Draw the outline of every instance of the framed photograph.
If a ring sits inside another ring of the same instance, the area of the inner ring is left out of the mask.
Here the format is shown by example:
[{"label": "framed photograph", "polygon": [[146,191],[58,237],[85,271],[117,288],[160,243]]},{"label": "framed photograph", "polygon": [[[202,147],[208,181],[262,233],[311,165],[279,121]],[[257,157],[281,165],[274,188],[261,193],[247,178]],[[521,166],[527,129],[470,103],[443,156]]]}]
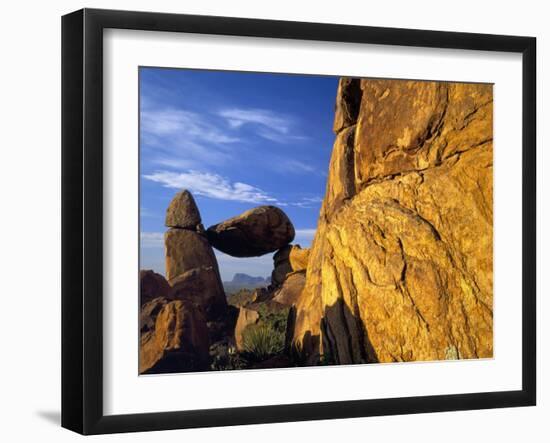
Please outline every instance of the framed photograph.
[{"label": "framed photograph", "polygon": [[62,158],[63,162],[62,426],[83,434],[94,434],[536,405],[536,273],[535,38],[233,18],[84,9],[62,17]]}]

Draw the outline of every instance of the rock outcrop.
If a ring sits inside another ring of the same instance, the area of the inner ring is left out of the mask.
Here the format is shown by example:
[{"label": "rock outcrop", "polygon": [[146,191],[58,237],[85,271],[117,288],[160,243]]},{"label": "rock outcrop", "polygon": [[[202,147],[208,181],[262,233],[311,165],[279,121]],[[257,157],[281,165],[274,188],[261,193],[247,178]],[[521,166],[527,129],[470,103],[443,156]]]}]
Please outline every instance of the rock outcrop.
[{"label": "rock outcrop", "polygon": [[293,306],[298,300],[305,285],[306,277],[305,271],[298,271],[288,274],[286,277],[280,288],[275,290],[272,300],[286,306]]},{"label": "rock outcrop", "polygon": [[222,252],[235,257],[249,257],[260,256],[277,250],[288,244],[294,239],[295,233],[294,227],[285,213],[279,208],[272,206],[260,206],[247,211],[242,214],[207,228],[206,234],[211,245]]},{"label": "rock outcrop", "polygon": [[239,314],[237,320],[234,333],[235,337],[235,344],[238,350],[243,350],[243,333],[246,327],[253,324],[257,323],[259,319],[259,313],[255,310],[248,309],[242,306],[239,310]]},{"label": "rock outcrop", "polygon": [[166,280],[162,275],[158,274],[151,270],[141,270],[139,275],[140,287],[140,305],[142,306],[145,304],[158,297],[167,297],[171,289],[170,286]]},{"label": "rock outcrop", "polygon": [[140,354],[139,369],[140,373],[155,373],[197,371],[209,369],[209,342],[207,324],[201,309],[189,301],[179,300],[165,302],[156,317],[154,329],[142,333],[140,343]]},{"label": "rock outcrop", "polygon": [[493,97],[491,85],[411,81],[342,79],[339,86],[334,126],[336,137],[330,164],[327,189],[309,258],[305,287],[296,303],[294,315],[293,345],[313,363],[322,354],[325,359],[338,364],[452,359],[487,358],[493,356],[493,208],[492,198],[493,155],[492,128]]},{"label": "rock outcrop", "polygon": [[162,309],[169,301],[169,299],[161,296],[153,299],[142,305],[140,311],[140,335],[154,330],[157,316]]},{"label": "rock outcrop", "polygon": [[310,252],[309,248],[303,248],[299,245],[292,245],[292,249],[290,251],[289,256],[289,260],[292,272],[306,271],[308,263],[309,257],[309,252]]},{"label": "rock outcrop", "polygon": [[199,266],[182,273],[170,280],[172,286],[169,297],[173,299],[188,300],[201,307],[209,319],[216,318],[223,314],[227,306],[226,300],[217,269],[212,266]]},{"label": "rock outcrop", "polygon": [[182,191],[176,195],[170,204],[167,213],[166,224],[173,226],[165,234],[165,255],[166,277],[172,287],[169,293],[170,299],[188,300],[201,307],[209,320],[222,314],[227,305],[216,257],[205,235],[201,232],[200,215],[192,196],[188,191]]},{"label": "rock outcrop", "polygon": [[170,228],[179,228],[196,230],[201,223],[201,219],[200,214],[192,194],[188,190],[183,190],[176,195],[169,204],[166,214],[165,225]]},{"label": "rock outcrop", "polygon": [[287,275],[293,272],[306,270],[309,256],[309,249],[305,248],[303,249],[298,245],[286,245],[275,253],[273,257],[274,265],[274,269],[271,276],[271,282],[274,287],[278,287],[284,282]]},{"label": "rock outcrop", "polygon": [[217,269],[217,262],[213,250],[205,237],[193,231],[185,229],[176,229],[172,228],[165,232],[165,271],[166,277],[169,283],[179,275],[196,268],[207,266]]}]

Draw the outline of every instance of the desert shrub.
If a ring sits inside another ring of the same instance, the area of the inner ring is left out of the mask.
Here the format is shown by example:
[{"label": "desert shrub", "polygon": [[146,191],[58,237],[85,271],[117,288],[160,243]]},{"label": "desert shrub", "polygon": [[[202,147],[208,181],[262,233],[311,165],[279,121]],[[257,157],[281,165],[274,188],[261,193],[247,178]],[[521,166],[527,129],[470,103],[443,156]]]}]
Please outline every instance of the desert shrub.
[{"label": "desert shrub", "polygon": [[289,313],[289,308],[280,308],[274,309],[267,304],[260,304],[257,311],[260,317],[261,323],[266,324],[273,328],[276,332],[281,333],[284,335],[286,331]]},{"label": "desert shrub", "polygon": [[255,299],[255,291],[250,289],[241,289],[236,292],[232,293],[227,296],[227,303],[234,306],[239,307],[244,306],[249,303],[253,302]]},{"label": "desert shrub", "polygon": [[243,332],[243,350],[247,359],[251,361],[261,361],[275,355],[283,352],[285,340],[285,331],[282,332],[276,329],[268,323],[262,323],[247,326]]},{"label": "desert shrub", "polygon": [[210,368],[213,370],[229,370],[242,369],[246,368],[247,363],[239,354],[234,347],[230,346],[223,346],[215,346],[211,348],[211,352],[212,362]]}]

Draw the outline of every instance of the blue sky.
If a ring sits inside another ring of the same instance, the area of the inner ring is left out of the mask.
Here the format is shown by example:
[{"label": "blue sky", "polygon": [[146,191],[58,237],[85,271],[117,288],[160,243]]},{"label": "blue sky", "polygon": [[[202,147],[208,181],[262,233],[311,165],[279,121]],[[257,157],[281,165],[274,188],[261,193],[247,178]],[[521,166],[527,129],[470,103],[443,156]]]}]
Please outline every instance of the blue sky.
[{"label": "blue sky", "polygon": [[[309,247],[315,231],[321,202],[325,191],[326,177],[334,136],[332,132],[334,105],[338,78],[331,77],[155,68],[141,68],[140,73],[140,185],[141,267],[164,274],[164,259],[163,240],[165,210],[172,197],[182,189],[189,189],[196,199],[205,228],[256,206],[270,204],[282,208],[293,222],[297,233],[294,243]],[[243,272],[255,276],[269,276],[272,270],[272,254],[257,258],[233,258],[216,251],[223,280],[230,280],[235,272]]]}]

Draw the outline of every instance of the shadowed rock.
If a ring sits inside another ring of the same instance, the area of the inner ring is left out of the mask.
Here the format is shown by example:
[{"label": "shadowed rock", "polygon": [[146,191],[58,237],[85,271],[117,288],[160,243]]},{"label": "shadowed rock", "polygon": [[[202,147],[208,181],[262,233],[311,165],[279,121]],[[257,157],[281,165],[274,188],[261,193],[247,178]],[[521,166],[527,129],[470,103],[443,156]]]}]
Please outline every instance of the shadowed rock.
[{"label": "shadowed rock", "polygon": [[304,271],[300,271],[298,272],[294,272],[287,275],[282,285],[274,294],[273,301],[277,302],[283,305],[290,306],[294,305],[298,299],[305,285],[305,275],[306,275]]},{"label": "shadowed rock", "polygon": [[229,255],[237,257],[249,257],[260,256],[277,250],[288,244],[294,239],[295,233],[294,227],[285,213],[279,208],[272,206],[261,206],[247,211],[242,214],[210,227],[207,230],[207,237],[212,246]]},{"label": "shadowed rock", "polygon": [[157,315],[154,330],[141,333],[139,369],[140,373],[154,373],[194,371],[207,369],[209,364],[209,336],[206,321],[201,309],[189,301],[175,300],[165,304]]},{"label": "shadowed rock", "polygon": [[217,269],[212,266],[201,266],[182,273],[170,281],[172,288],[170,292],[170,298],[191,301],[202,308],[209,319],[214,318],[222,314],[227,306],[226,298],[219,276]]},{"label": "shadowed rock", "polygon": [[165,226],[172,228],[176,228],[195,229],[201,222],[200,214],[193,197],[189,191],[185,190],[180,192],[173,198],[168,207],[166,213]]},{"label": "shadowed rock", "polygon": [[165,234],[165,253],[166,277],[169,282],[179,275],[196,268],[207,267],[212,267],[218,273],[218,265],[213,250],[205,237],[193,231],[182,229],[169,229]]},{"label": "shadowed rock", "polygon": [[141,306],[140,313],[140,333],[145,333],[149,331],[153,331],[155,326],[156,319],[159,313],[162,309],[170,300],[166,297],[159,297],[153,299],[146,303]]},{"label": "shadowed rock", "polygon": [[276,287],[280,286],[284,282],[287,275],[293,272],[306,270],[309,256],[309,248],[301,248],[300,245],[287,245],[276,252],[273,257],[274,265],[274,269],[272,272],[271,281],[273,286]]},{"label": "shadowed rock", "polygon": [[162,275],[158,274],[151,270],[141,270],[139,275],[140,279],[140,306],[158,297],[166,297],[170,290],[170,286],[166,280]]}]

